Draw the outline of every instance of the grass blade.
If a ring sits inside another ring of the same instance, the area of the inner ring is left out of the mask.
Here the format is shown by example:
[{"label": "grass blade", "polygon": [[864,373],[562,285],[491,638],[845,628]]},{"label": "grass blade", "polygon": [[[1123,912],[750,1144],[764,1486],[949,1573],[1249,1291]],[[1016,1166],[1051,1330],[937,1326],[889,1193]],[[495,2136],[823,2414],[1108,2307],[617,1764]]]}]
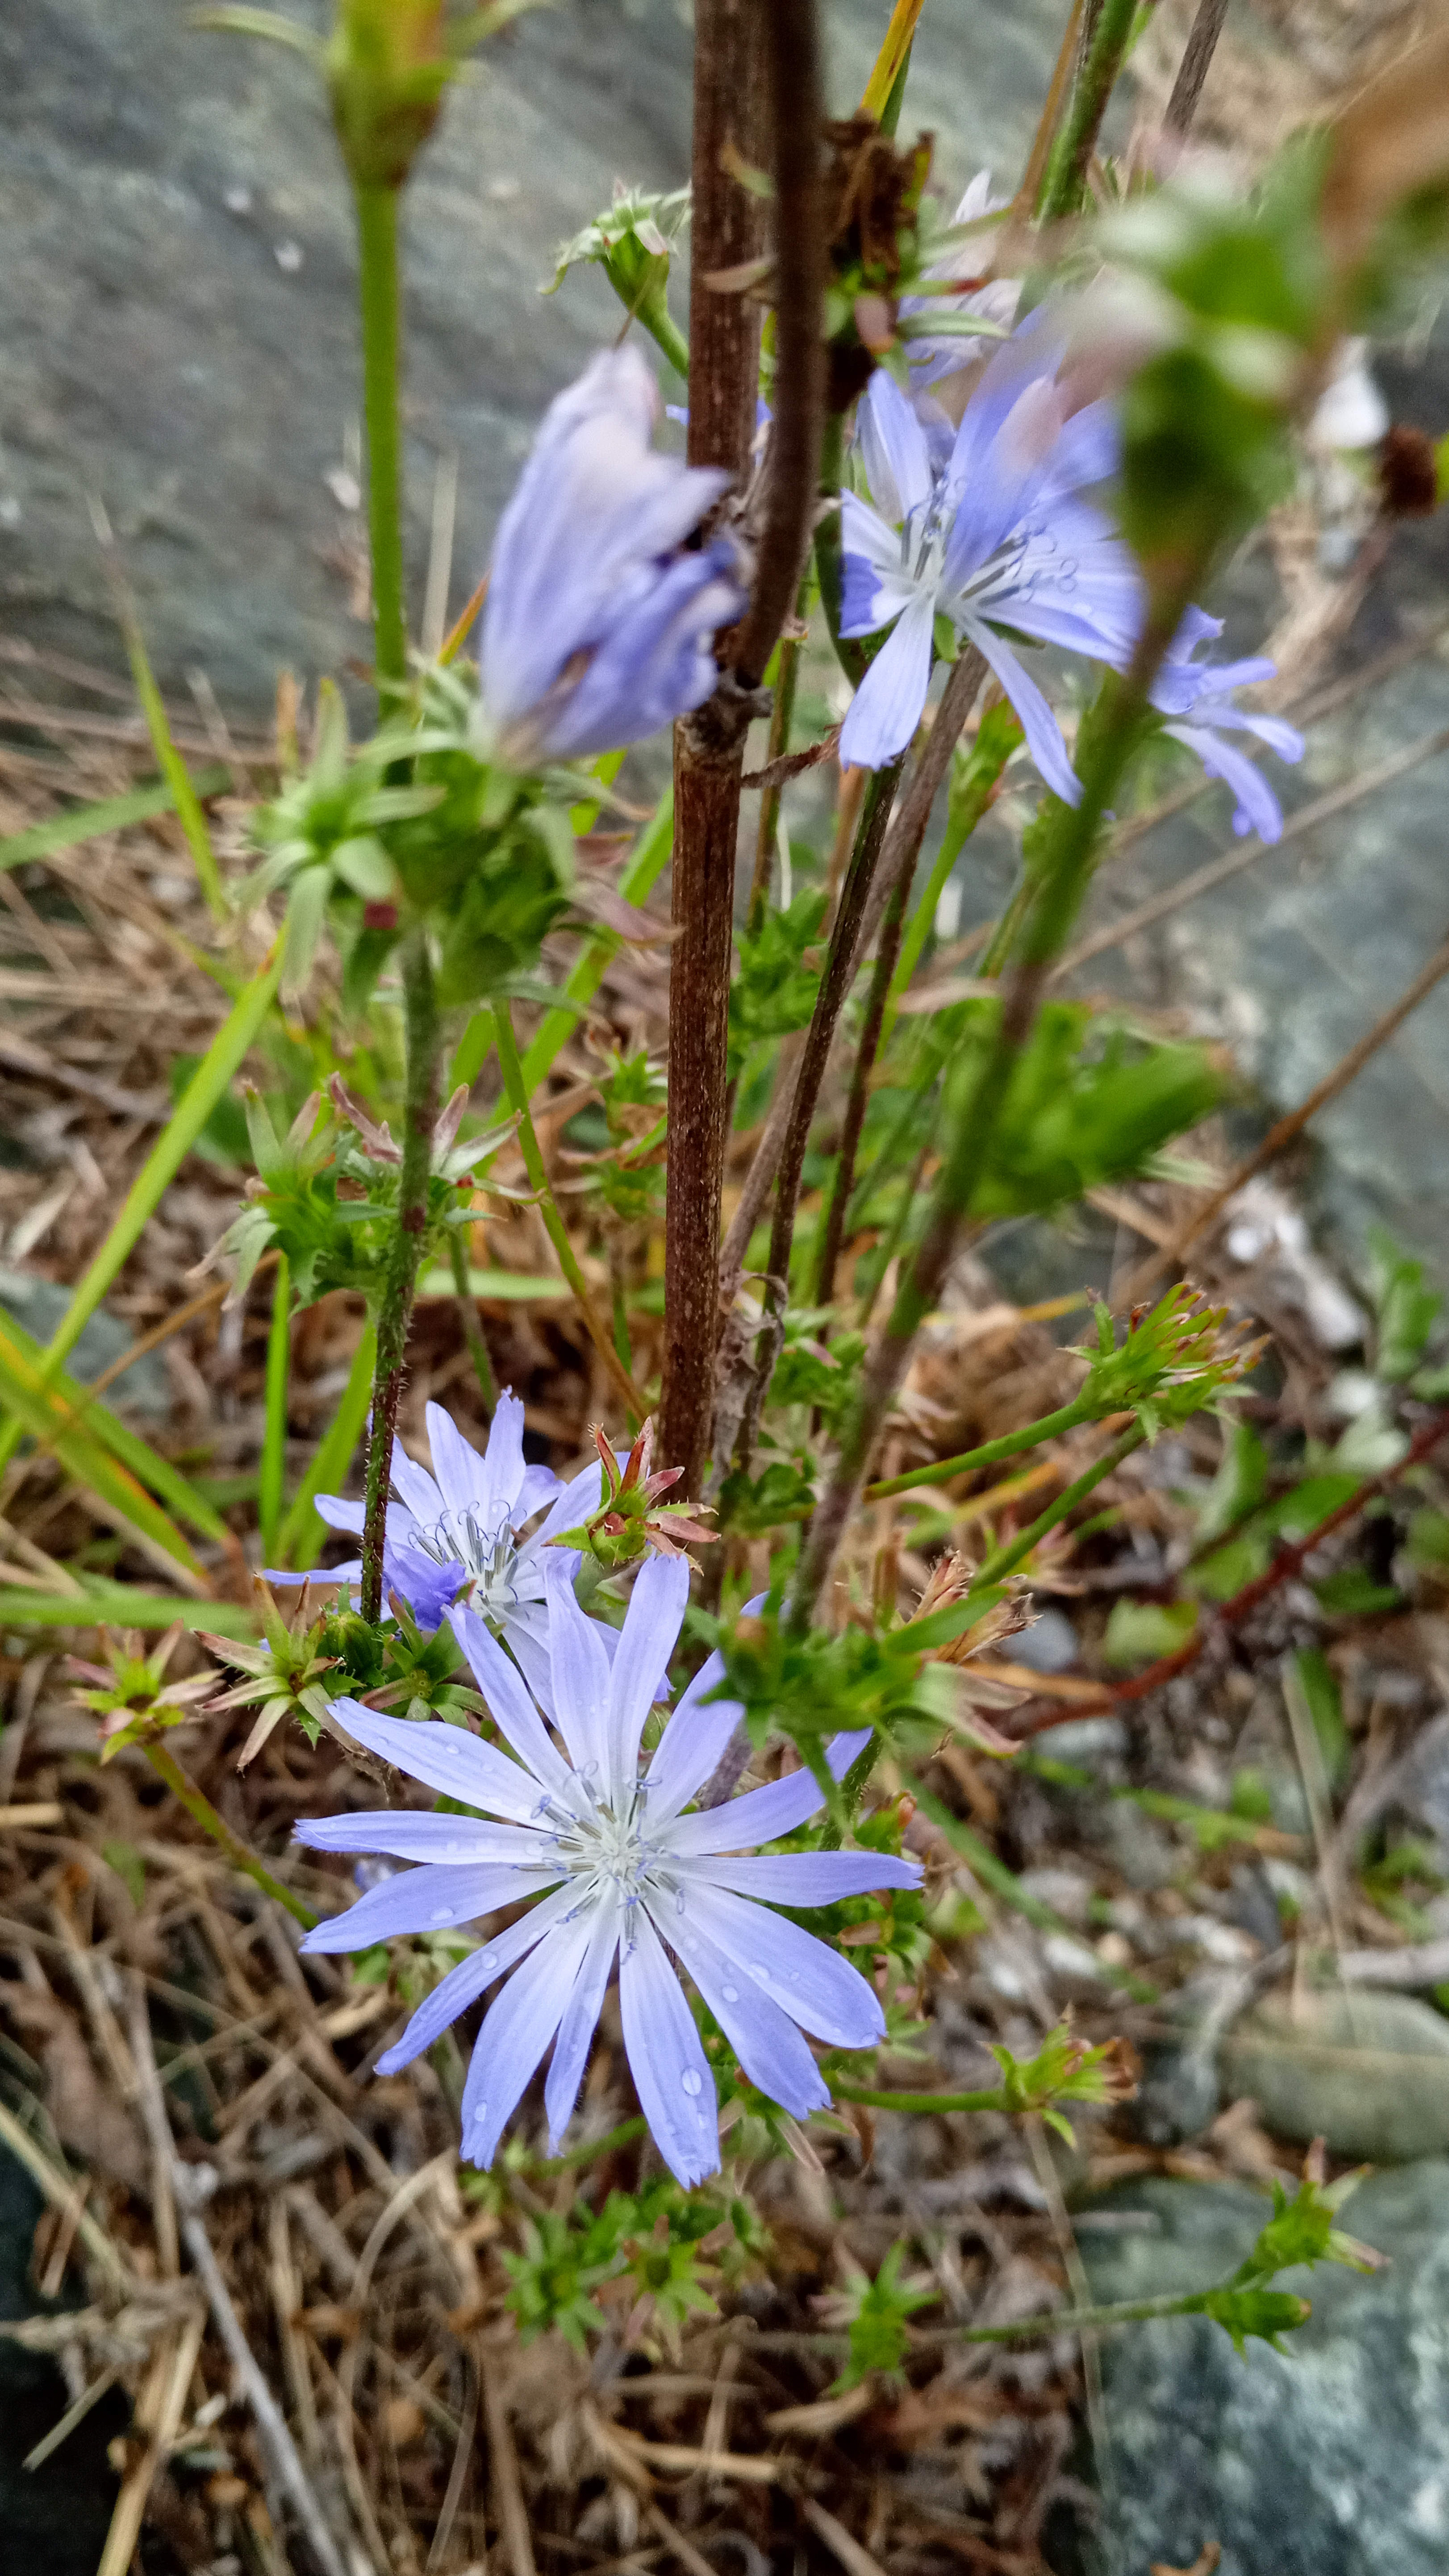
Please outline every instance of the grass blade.
[{"label": "grass blade", "polygon": [[320,1444],[312,1464],[285,1517],[278,1536],[278,1563],[302,1572],[314,1566],[328,1532],[313,1506],[318,1493],[340,1489],[348,1472],[367,1416],[376,1354],[376,1328],[369,1319],[358,1347],[336,1416]]},{"label": "grass blade", "polygon": [[[36,1377],[54,1400],[56,1418],[94,1438],[156,1497],[205,1538],[224,1545],[229,1534],[213,1503],[171,1462],[152,1449],[140,1435],[129,1428],[88,1388],[63,1372],[45,1373],[43,1348],[9,1314],[0,1314],[0,1333],[36,1372]],[[48,1434],[44,1446],[52,1445]]]},{"label": "grass blade", "polygon": [[126,1585],[91,1583],[76,1593],[51,1594],[17,1586],[0,1587],[0,1631],[33,1628],[87,1629],[103,1624],[163,1633],[179,1621],[188,1631],[205,1631],[247,1641],[258,1633],[259,1622],[251,1611],[237,1604],[149,1594]]},{"label": "grass blade", "polygon": [[208,827],[195,783],[172,739],[163,699],[154,677],[134,610],[123,593],[121,597],[121,620],[134,682],[160,769],[169,786],[176,811],[193,858],[203,895],[218,925],[228,923],[230,913]]},{"label": "grass blade", "polygon": [[[175,809],[175,796],[170,782],[144,785],[124,794],[69,809],[0,842],[0,873],[37,860]],[[230,785],[228,770],[214,765],[200,772],[192,783],[198,796],[213,795]]]},{"label": "grass blade", "polygon": [[[275,947],[265,964],[243,990],[212,1043],[133,1185],[112,1227],[79,1284],[66,1313],[46,1349],[44,1376],[51,1381],[125,1262],[164,1193],[247,1054],[275,997],[280,974],[280,957]],[[14,1419],[0,1437],[0,1467],[13,1455],[22,1428]]]},{"label": "grass blade", "polygon": [[108,1513],[117,1516],[168,1570],[201,1587],[205,1577],[181,1531],[135,1476],[115,1458],[75,1416],[67,1400],[0,1324],[0,1398],[21,1430],[28,1431],[53,1451],[69,1475],[93,1494]]},{"label": "grass blade", "polygon": [[[673,788],[666,789],[621,874],[617,891],[624,901],[642,907],[670,856],[673,834]],[[577,1011],[558,1007],[547,1013],[523,1056],[521,1068],[525,1092],[531,1096],[550,1069],[557,1054],[577,1025]],[[582,1005],[591,1001],[620,942],[616,932],[606,929],[593,933],[563,987],[572,1002]]]}]

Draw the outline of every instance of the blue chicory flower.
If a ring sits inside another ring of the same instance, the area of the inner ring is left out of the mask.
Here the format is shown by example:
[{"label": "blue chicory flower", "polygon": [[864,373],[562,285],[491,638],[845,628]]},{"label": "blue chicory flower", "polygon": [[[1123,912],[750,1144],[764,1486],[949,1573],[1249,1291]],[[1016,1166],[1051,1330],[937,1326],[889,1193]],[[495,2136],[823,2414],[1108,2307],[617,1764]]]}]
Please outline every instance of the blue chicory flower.
[{"label": "blue chicory flower", "polygon": [[652,373],[635,346],[596,355],[582,377],[552,403],[498,529],[482,626],[480,661],[484,713],[501,757],[515,767],[587,756],[641,739],[704,701],[717,683],[711,639],[745,607],[733,542],[723,535],[691,551],[684,544],[730,479],[720,470],[694,468],[649,447],[658,399]]},{"label": "blue chicory flower", "polygon": [[968,402],[947,459],[933,460],[927,428],[887,374],[877,370],[861,403],[861,450],[877,508],[850,491],[842,495],[843,590],[841,632],[852,639],[895,625],[863,679],[845,719],[839,745],[842,763],[878,769],[906,748],[919,724],[929,686],[936,618],[946,617],[960,641],[978,646],[1021,719],[1031,757],[1054,792],[1075,804],[1082,794],[1052,708],[998,629],[1003,627],[1111,662],[1129,658],[1144,612],[1144,586],[1133,557],[1104,514],[1080,495],[1116,471],[1119,438],[1111,406],[1102,399],[1075,411],[1061,373],[1070,342],[1060,316],[1042,306],[1026,319],[990,361]]},{"label": "blue chicory flower", "polygon": [[1161,730],[1196,753],[1209,775],[1228,783],[1238,801],[1232,822],[1239,837],[1254,829],[1270,845],[1281,837],[1282,816],[1277,797],[1257,766],[1236,745],[1223,741],[1220,728],[1253,733],[1289,764],[1300,761],[1305,747],[1303,735],[1281,717],[1238,709],[1232,702],[1232,691],[1272,679],[1277,668],[1270,658],[1250,657],[1216,666],[1191,659],[1199,644],[1221,635],[1223,622],[1192,606],[1186,614],[1149,690],[1150,702],[1169,718]]},{"label": "blue chicory flower", "polygon": [[[545,1549],[601,1506],[602,1466],[596,1460],[565,1487],[551,1469],[526,1465],[523,1456],[524,1404],[507,1389],[501,1394],[484,1451],[473,1450],[441,1406],[429,1402],[425,1413],[434,1474],[430,1474],[394,1445],[391,1481],[400,1500],[388,1504],[384,1560],[384,1592],[401,1596],[421,1629],[435,1630],[453,1603],[463,1598],[494,1623],[531,1676],[546,1665]],[[328,1527],[360,1537],[364,1524],[364,1504],[338,1496],[318,1496],[315,1508]],[[268,1571],[272,1583],[360,1581],[359,1559],[308,1577]],[[545,1504],[550,1507],[539,1527],[524,1539],[518,1533]]]},{"label": "blue chicory flower", "polygon": [[[334,1705],[345,1731],[401,1772],[493,1819],[387,1809],[298,1824],[297,1838],[309,1848],[416,1862],[307,1935],[304,1949],[335,1954],[474,1921],[531,1896],[540,1901],[446,1974],[377,2066],[386,2075],[413,2061],[509,1967],[517,1970],[488,2008],[474,2048],[462,2104],[463,2152],[484,2168],[551,2041],[555,2047],[543,2098],[555,2150],[569,2121],[616,1956],[624,2043],[642,2107],[665,2162],[686,2187],[719,2168],[717,2101],[711,2069],[667,1950],[691,1977],[752,2083],[799,2118],[828,2105],[829,2093],[802,2032],[851,2050],[880,2041],[885,2022],[873,1987],[831,1947],[755,1901],[811,1907],[877,1888],[919,1884],[916,1864],[858,1850],[731,1857],[800,1827],[824,1802],[808,1769],[710,1808],[688,1812],[743,1717],[738,1703],[710,1698],[724,1674],[716,1652],[686,1688],[648,1764],[640,1768],[641,1731],[682,1625],[690,1576],[685,1559],[649,1559],[640,1570],[611,1660],[603,1629],[580,1611],[564,1556],[545,1560],[549,1664],[530,1692],[481,1619],[459,1606],[451,1621],[498,1730],[516,1759],[454,1725],[386,1717],[347,1698]],[[838,1779],[867,1739],[860,1731],[836,1737],[827,1757]]]}]

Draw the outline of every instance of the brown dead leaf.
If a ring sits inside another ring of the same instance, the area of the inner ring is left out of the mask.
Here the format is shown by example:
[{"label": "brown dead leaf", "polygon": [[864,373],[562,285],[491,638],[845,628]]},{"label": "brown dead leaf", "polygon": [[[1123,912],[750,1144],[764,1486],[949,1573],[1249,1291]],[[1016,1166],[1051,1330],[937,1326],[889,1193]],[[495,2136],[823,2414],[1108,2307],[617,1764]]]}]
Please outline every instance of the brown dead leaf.
[{"label": "brown dead leaf", "polygon": [[138,2193],[148,2193],[150,2168],[136,2124],[116,2095],[101,2084],[83,2033],[74,2017],[54,1995],[14,1983],[4,1987],[5,2006],[45,2071],[47,2107],[61,2142],[81,2164]]}]

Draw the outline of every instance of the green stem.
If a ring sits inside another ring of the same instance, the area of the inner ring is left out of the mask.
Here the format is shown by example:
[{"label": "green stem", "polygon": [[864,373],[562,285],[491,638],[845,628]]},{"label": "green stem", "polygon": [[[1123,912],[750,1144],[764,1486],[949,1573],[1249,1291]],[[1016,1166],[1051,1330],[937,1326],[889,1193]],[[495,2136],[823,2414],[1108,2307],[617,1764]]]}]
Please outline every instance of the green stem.
[{"label": "green stem", "polygon": [[1068,114],[1051,154],[1038,212],[1045,223],[1076,214],[1083,198],[1086,173],[1112,91],[1128,51],[1137,14],[1137,0],[1103,0],[1086,60],[1076,84]]},{"label": "green stem", "polygon": [[920,1486],[948,1483],[958,1476],[998,1462],[1060,1435],[1095,1417],[1095,1410],[1078,1399],[1049,1415],[969,1451],[866,1487],[865,1500],[875,1502]]},{"label": "green stem", "polygon": [[278,1257],[267,1350],[265,1382],[265,1423],[259,1475],[258,1512],[263,1559],[275,1565],[277,1535],[282,1514],[290,1359],[291,1292],[289,1263],[285,1253]]},{"label": "green stem", "polygon": [[479,1320],[477,1305],[469,1286],[467,1253],[461,1228],[449,1228],[449,1256],[461,1323],[482,1398],[491,1416],[497,1405],[498,1393],[490,1358]]},{"label": "green stem", "polygon": [[647,1408],[621,1361],[589,1290],[552,1193],[532,1117],[507,1002],[501,998],[495,1004],[495,1036],[507,1097],[519,1121],[518,1138],[529,1180],[562,1271],[579,1304],[588,1331],[636,1427],[643,1422]]},{"label": "green stem", "polygon": [[377,1322],[376,1363],[366,1480],[360,1606],[363,1618],[374,1624],[381,1616],[386,1512],[395,1427],[405,1372],[406,1346],[418,1271],[425,1242],[433,1131],[437,1116],[440,1033],[432,966],[426,930],[417,925],[404,937],[399,954],[404,993],[406,1072],[403,1144],[397,1215],[389,1251]]},{"label": "green stem", "polygon": [[264,1865],[233,1832],[201,1790],[188,1778],[165,1743],[148,1743],[144,1747],[148,1761],[185,1809],[237,1868],[247,1875],[265,1894],[281,1903],[304,1929],[314,1929],[320,1918],[303,1900],[279,1882]]},{"label": "green stem", "polygon": [[[673,838],[674,804],[672,785],[666,789],[622,871],[617,890],[621,899],[632,905],[643,906],[670,857]],[[579,1011],[557,1006],[545,1014],[521,1061],[525,1094],[531,1097],[546,1077],[560,1049],[578,1026]],[[582,1006],[592,999],[619,944],[618,933],[604,928],[591,935],[563,988],[567,999]]]},{"label": "green stem", "polygon": [[385,707],[390,687],[400,688],[406,679],[407,653],[402,541],[401,442],[399,411],[400,333],[398,257],[398,191],[391,187],[356,187],[360,266],[359,283],[368,477],[369,529],[374,610],[375,676]]},{"label": "green stem", "polygon": [[[757,937],[765,919],[783,788],[777,784],[762,791],[757,831],[756,854],[746,918],[746,935]],[[766,753],[767,766],[788,753],[802,647],[801,641],[786,636],[779,645],[773,703]],[[813,572],[808,564],[796,597],[796,617],[803,623],[808,611]]]},{"label": "green stem", "polygon": [[1088,1470],[1058,1496],[1055,1502],[1014,1540],[992,1552],[981,1565],[971,1587],[972,1594],[1001,1580],[1028,1557],[1035,1546],[1119,1465],[1146,1441],[1147,1433],[1135,1422]]},{"label": "green stem", "polygon": [[655,296],[648,298],[637,308],[635,317],[653,338],[670,366],[686,384],[689,374],[689,348],[688,343],[669,311],[664,293],[661,289]]},{"label": "green stem", "polygon": [[1095,2332],[1159,2318],[1207,2313],[1213,2292],[1156,2295],[1138,2300],[1056,2311],[991,2326],[953,2329],[953,2340],[978,2343],[1010,2343],[1067,2332]]},{"label": "green stem", "polygon": [[1007,2112],[1012,2108],[1002,2087],[956,2093],[879,2090],[837,2081],[831,2087],[835,2096],[871,2107],[913,2113],[952,2113]]}]

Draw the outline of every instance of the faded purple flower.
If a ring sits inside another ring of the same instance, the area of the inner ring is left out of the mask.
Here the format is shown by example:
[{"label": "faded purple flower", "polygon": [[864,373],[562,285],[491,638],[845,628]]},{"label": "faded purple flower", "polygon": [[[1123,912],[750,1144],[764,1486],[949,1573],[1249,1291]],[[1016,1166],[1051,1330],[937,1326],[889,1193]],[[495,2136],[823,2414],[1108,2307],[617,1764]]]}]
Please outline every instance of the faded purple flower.
[{"label": "faded purple flower", "polygon": [[1232,822],[1239,837],[1254,829],[1270,845],[1281,837],[1282,815],[1276,795],[1258,767],[1237,745],[1222,740],[1222,729],[1252,733],[1290,764],[1301,760],[1305,746],[1302,734],[1282,718],[1238,709],[1232,702],[1233,691],[1272,679],[1277,666],[1267,657],[1250,657],[1216,666],[1191,659],[1199,644],[1220,636],[1224,622],[1193,606],[1187,611],[1149,692],[1152,704],[1170,719],[1161,730],[1196,753],[1208,774],[1227,783],[1238,801]]},{"label": "faded purple flower", "polygon": [[895,625],[867,672],[847,714],[839,742],[842,762],[878,769],[906,749],[919,723],[929,686],[937,618],[947,620],[958,642],[978,646],[1021,719],[1032,758],[1054,792],[1075,804],[1081,793],[1055,715],[999,627],[1115,663],[1129,656],[1144,615],[1144,588],[1135,560],[1104,514],[1080,495],[1116,471],[1119,438],[1110,404],[1098,400],[1075,412],[1062,372],[1070,340],[1061,316],[1044,307],[1032,313],[993,357],[973,392],[945,462],[933,460],[927,428],[884,370],[874,374],[862,404],[861,445],[877,508],[849,491],[842,496],[842,634],[856,638]]},{"label": "faded purple flower", "polygon": [[717,682],[711,639],[745,607],[733,543],[723,536],[692,550],[684,543],[730,479],[720,470],[694,469],[649,447],[659,400],[651,371],[634,345],[598,354],[578,381],[552,402],[498,529],[481,637],[482,702],[502,759],[517,767],[590,755],[640,739],[703,702]]},{"label": "faded purple flower", "polygon": [[[904,343],[913,393],[920,393],[975,362],[1015,320],[1022,279],[989,279],[983,286],[972,283],[991,265],[996,237],[994,230],[975,233],[929,265],[926,274],[933,280],[962,280],[960,296],[905,296],[899,311],[913,326]],[[992,197],[989,171],[975,175],[953,212],[952,224],[959,227],[1006,208],[1010,199]],[[979,334],[963,327],[974,319],[986,326]]]},{"label": "faded purple flower", "polygon": [[[715,1653],[684,1692],[650,1761],[640,1767],[642,1728],[682,1623],[690,1572],[684,1559],[651,1559],[641,1568],[611,1660],[601,1629],[578,1609],[566,1563],[556,1551],[545,1563],[550,1668],[540,1699],[557,1741],[515,1669],[478,1617],[460,1607],[451,1619],[495,1722],[516,1760],[454,1725],[387,1718],[349,1699],[336,1702],[337,1719],[356,1740],[413,1778],[501,1823],[448,1813],[364,1812],[298,1825],[298,1839],[312,1848],[417,1862],[308,1935],[303,1948],[332,1954],[470,1922],[532,1895],[541,1901],[445,1975],[377,2066],[386,2075],[414,2060],[509,1967],[517,1970],[487,2010],[474,2049],[462,2103],[463,2153],[486,2168],[527,2085],[553,2042],[544,2103],[555,2149],[573,2111],[606,1988],[617,1957],[623,2037],[642,2108],[669,2168],[689,2187],[719,2167],[714,2078],[668,1951],[697,1987],[753,2084],[798,2117],[827,2106],[830,2096],[802,2032],[847,2049],[869,2046],[885,2035],[882,2011],[870,1983],[832,1948],[754,1900],[809,1907],[880,1887],[918,1885],[917,1865],[860,1850],[729,1857],[794,1830],[823,1804],[820,1787],[805,1769],[711,1809],[685,1812],[714,1771],[743,1714],[736,1702],[708,1699],[724,1672]],[[868,1738],[863,1731],[835,1738],[828,1757],[838,1778]]]}]

